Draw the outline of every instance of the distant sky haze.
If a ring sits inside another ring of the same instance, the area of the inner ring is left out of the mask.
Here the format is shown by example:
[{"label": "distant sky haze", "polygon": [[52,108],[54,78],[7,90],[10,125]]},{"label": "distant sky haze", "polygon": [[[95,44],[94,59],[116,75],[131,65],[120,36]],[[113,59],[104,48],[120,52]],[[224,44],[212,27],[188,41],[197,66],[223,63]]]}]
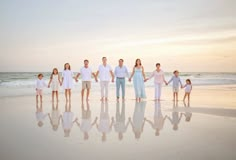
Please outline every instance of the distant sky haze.
[{"label": "distant sky haze", "polygon": [[136,58],[141,59],[146,71],[153,71],[157,62],[161,62],[163,70],[170,71],[177,69],[183,72],[236,72],[236,0],[135,0],[137,1],[127,0],[114,1],[108,0],[70,0],[66,1],[58,0],[43,0],[37,1],[27,0],[0,0],[0,72],[17,71],[21,72],[34,71],[39,72],[50,71],[57,66],[61,71],[65,62],[71,63],[73,69],[76,73],[83,64],[83,59],[89,59],[91,67],[96,70],[101,61],[101,57],[108,56],[108,61],[114,68],[119,58],[123,58],[127,66],[131,69]]}]

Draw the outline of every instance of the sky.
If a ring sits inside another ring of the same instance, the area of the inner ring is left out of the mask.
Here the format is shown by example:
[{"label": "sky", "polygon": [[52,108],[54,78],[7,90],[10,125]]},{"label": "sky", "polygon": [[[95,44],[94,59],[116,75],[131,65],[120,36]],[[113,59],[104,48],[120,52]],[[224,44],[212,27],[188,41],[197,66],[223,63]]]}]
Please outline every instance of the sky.
[{"label": "sky", "polygon": [[116,1],[106,0],[69,0],[65,1],[59,0],[43,0],[37,1],[27,0],[0,0],[0,72],[23,72],[34,71],[38,72],[51,71],[55,66],[62,71],[64,63],[69,62],[74,71],[78,71],[83,64],[83,59],[89,59],[91,67],[96,70],[101,61],[102,56],[107,56],[109,64],[115,67],[119,58],[123,58],[126,64],[131,70],[134,64],[136,58],[140,58],[146,71],[153,71],[157,62],[161,63],[162,69],[166,71],[172,71],[177,69],[183,72],[236,72],[236,0],[123,0]]}]

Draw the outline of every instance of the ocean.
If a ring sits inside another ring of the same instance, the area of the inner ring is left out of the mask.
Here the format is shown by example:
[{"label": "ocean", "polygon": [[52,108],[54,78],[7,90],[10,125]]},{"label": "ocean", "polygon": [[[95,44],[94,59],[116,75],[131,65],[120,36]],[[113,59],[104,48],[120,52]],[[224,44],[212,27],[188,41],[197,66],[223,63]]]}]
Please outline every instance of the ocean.
[{"label": "ocean", "polygon": [[[37,78],[38,72],[1,72],[0,75],[0,97],[15,96],[22,96],[35,95],[35,81]],[[215,85],[229,85],[236,84],[236,73],[207,73],[204,72],[200,73],[180,73],[180,78],[184,84],[186,79],[191,79],[193,86]],[[99,84],[94,81],[92,82],[92,91],[99,91],[100,87]],[[44,77],[44,80],[48,83],[51,72],[45,72],[43,73]],[[172,74],[171,72],[165,72],[165,77],[167,81],[171,78]],[[153,79],[145,83],[146,88],[147,87],[153,87]],[[81,87],[81,81],[77,82],[79,83],[75,83],[75,87],[74,89],[79,91]],[[49,94],[51,93],[51,89],[47,88],[44,90],[44,94]],[[132,82],[130,84],[127,80],[126,87],[133,87]],[[115,89],[115,84],[111,83],[110,87]],[[148,72],[146,74],[147,76],[151,74],[152,73]],[[59,92],[63,92],[62,86]]]}]

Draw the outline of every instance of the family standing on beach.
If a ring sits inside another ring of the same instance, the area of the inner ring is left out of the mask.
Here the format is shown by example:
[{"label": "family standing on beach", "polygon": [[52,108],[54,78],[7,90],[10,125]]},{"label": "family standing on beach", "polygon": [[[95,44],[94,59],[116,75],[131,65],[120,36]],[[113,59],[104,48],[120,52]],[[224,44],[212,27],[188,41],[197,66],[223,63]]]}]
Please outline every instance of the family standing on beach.
[{"label": "family standing on beach", "polygon": [[96,82],[98,82],[98,77],[100,81],[101,93],[101,101],[108,101],[109,81],[113,82],[116,77],[116,92],[117,102],[120,98],[120,88],[121,90],[121,95],[123,102],[125,99],[125,78],[129,77],[130,83],[133,78],[133,82],[135,93],[135,97],[137,102],[141,102],[141,100],[146,98],[145,87],[144,83],[154,77],[155,95],[155,100],[160,102],[161,96],[161,92],[163,83],[168,84],[172,83],[173,91],[173,100],[178,102],[178,96],[179,88],[185,88],[185,94],[183,100],[187,97],[189,102],[190,98],[190,94],[192,89],[191,80],[187,78],[185,86],[183,85],[179,76],[179,71],[175,70],[172,77],[168,82],[165,80],[164,73],[161,69],[161,64],[157,62],[155,71],[147,78],[146,77],[143,66],[140,59],[136,59],[132,72],[130,76],[127,68],[124,64],[124,60],[119,58],[119,63],[113,72],[112,68],[107,62],[107,58],[103,56],[102,60],[102,64],[98,68],[97,72],[92,72],[92,70],[89,66],[89,61],[84,59],[84,66],[81,68],[79,73],[74,77],[74,74],[69,63],[64,64],[64,69],[62,73],[62,79],[60,76],[57,67],[53,69],[48,86],[43,79],[43,74],[38,74],[38,78],[36,82],[36,100],[38,103],[38,98],[39,96],[42,103],[42,91],[44,87],[52,88],[52,101],[54,101],[55,95],[58,102],[58,94],[59,86],[63,86],[65,93],[66,101],[71,101],[71,90],[73,87],[73,78],[77,83],[80,75],[82,79],[82,87],[81,94],[82,102],[84,99],[84,94],[85,90],[87,91],[86,95],[86,99],[88,102],[91,86],[92,76],[94,77]]}]

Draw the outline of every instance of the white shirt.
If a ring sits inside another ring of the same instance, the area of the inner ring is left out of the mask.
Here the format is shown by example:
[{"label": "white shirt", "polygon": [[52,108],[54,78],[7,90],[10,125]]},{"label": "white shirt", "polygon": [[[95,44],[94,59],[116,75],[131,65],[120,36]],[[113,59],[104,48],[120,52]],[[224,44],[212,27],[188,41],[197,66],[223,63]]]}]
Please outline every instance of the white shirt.
[{"label": "white shirt", "polygon": [[116,77],[120,78],[124,78],[128,76],[128,70],[126,66],[121,66],[123,67],[117,66],[115,69],[114,73]]},{"label": "white shirt", "polygon": [[164,81],[164,73],[161,69],[158,73],[156,70],[154,71],[153,72],[150,76],[149,78],[150,80],[153,76],[154,78],[154,83],[157,84],[162,84]]},{"label": "white shirt", "polygon": [[92,70],[89,66],[88,68],[83,67],[80,69],[80,73],[82,77],[82,81],[91,81]]},{"label": "white shirt", "polygon": [[37,79],[36,81],[36,85],[35,88],[41,90],[45,87],[47,86],[47,85],[43,79],[39,80],[41,79]]},{"label": "white shirt", "polygon": [[100,81],[110,81],[110,71],[112,71],[112,70],[111,66],[107,64],[105,67],[103,64],[99,66],[99,69],[98,67]]}]

